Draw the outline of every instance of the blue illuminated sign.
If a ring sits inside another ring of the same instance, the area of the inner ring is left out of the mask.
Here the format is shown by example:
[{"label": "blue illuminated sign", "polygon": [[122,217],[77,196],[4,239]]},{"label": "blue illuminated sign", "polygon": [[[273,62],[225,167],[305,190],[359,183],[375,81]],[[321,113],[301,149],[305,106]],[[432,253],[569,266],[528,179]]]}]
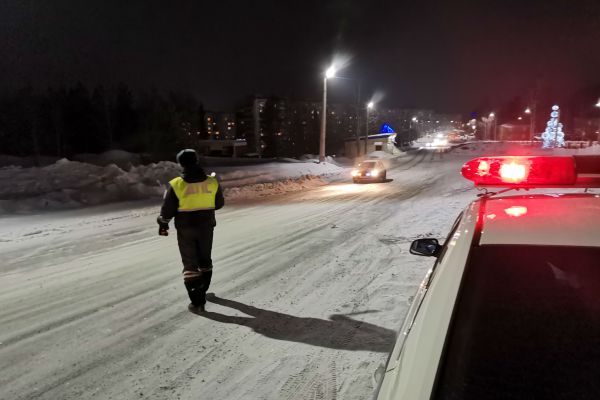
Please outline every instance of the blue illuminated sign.
[{"label": "blue illuminated sign", "polygon": [[381,126],[380,133],[395,133],[395,131],[389,124],[385,123]]}]

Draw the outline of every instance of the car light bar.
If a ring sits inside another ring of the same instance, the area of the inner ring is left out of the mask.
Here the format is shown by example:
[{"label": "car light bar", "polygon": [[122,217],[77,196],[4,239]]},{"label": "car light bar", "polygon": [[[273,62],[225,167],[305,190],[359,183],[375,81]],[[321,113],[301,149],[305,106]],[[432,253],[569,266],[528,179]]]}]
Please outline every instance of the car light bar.
[{"label": "car light bar", "polygon": [[600,156],[499,156],[497,157],[483,157],[474,159],[463,165],[461,172],[463,177],[474,182],[475,186],[516,187],[528,188],[539,187],[600,187]]}]

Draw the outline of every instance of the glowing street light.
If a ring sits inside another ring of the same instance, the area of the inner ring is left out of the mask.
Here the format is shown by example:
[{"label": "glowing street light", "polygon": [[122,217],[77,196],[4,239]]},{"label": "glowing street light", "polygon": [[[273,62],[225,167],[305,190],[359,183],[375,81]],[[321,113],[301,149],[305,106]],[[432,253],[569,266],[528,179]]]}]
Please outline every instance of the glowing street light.
[{"label": "glowing street light", "polygon": [[[491,119],[493,122],[493,127],[492,134],[493,140],[496,140],[496,121],[497,123],[496,114],[493,112],[492,111],[489,115],[489,119]],[[488,128],[487,128],[489,121],[489,120],[486,123],[486,129],[490,129]],[[489,130],[488,131],[489,133]]]},{"label": "glowing street light", "polygon": [[413,122],[416,123],[418,122],[418,120],[416,116],[412,117],[412,118],[409,123],[409,129],[412,129],[412,126]]},{"label": "glowing street light", "polygon": [[325,74],[325,78],[328,79],[335,77],[337,70],[334,65],[332,65],[326,70]]},{"label": "glowing street light", "polygon": [[599,98],[597,103],[595,104],[595,108],[596,107],[600,108],[600,98]]},{"label": "glowing street light", "polygon": [[524,111],[524,113],[529,115],[530,117],[530,140],[533,141],[535,129],[535,103],[534,101],[533,107],[527,107]]},{"label": "glowing street light", "polygon": [[365,135],[364,153],[365,155],[367,154],[368,146],[369,126],[369,111],[373,109],[374,107],[374,103],[375,102],[371,101],[366,105],[366,121],[365,126],[366,130]]},{"label": "glowing street light", "polygon": [[321,130],[320,135],[319,158],[320,163],[325,161],[325,154],[326,132],[326,112],[327,90],[327,79],[334,78],[337,70],[333,64],[325,71],[323,83],[323,103],[322,107]]}]

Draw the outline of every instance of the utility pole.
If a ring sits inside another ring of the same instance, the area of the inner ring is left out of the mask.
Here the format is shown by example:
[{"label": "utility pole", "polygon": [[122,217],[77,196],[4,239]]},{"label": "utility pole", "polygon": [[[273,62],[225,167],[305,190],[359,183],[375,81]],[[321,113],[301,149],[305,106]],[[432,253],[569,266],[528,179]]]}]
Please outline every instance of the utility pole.
[{"label": "utility pole", "polygon": [[536,116],[537,100],[537,87],[533,89],[530,102],[531,106],[526,110],[529,110],[530,118],[530,141],[533,142],[535,134],[535,120]]},{"label": "utility pole", "polygon": [[260,107],[260,102],[259,98],[255,96],[253,99],[252,114],[253,112],[253,123],[254,137],[256,145],[256,152],[258,153],[258,157],[262,159],[262,139],[260,125],[260,117],[261,119],[259,107]]},{"label": "utility pole", "polygon": [[374,107],[373,102],[369,102],[367,105],[366,110],[366,117],[365,128],[366,126],[365,133],[365,139],[364,150],[366,156],[368,150],[368,146],[369,126],[369,111]]},{"label": "utility pole", "polygon": [[536,119],[537,99],[541,83],[539,76],[536,80],[535,85],[531,92],[531,96],[530,101],[531,104],[529,109],[530,111],[530,141],[532,142],[534,141],[536,126]]},{"label": "utility pole", "polygon": [[361,101],[360,103],[361,91],[361,86],[360,81],[357,81],[357,90],[356,113],[356,135],[355,133],[356,141],[356,153],[357,159],[360,155],[360,109]]},{"label": "utility pole", "polygon": [[332,64],[325,72],[323,80],[323,102],[322,107],[321,130],[320,135],[319,158],[319,162],[325,162],[325,158],[326,154],[325,152],[326,140],[326,122],[327,110],[326,106],[327,98],[327,80],[330,78],[334,78],[336,73],[336,68]]},{"label": "utility pole", "polygon": [[321,119],[320,143],[319,152],[319,162],[325,162],[325,150],[326,128],[326,110],[327,88],[327,76],[325,76],[323,82],[324,87],[323,90],[322,118]]}]

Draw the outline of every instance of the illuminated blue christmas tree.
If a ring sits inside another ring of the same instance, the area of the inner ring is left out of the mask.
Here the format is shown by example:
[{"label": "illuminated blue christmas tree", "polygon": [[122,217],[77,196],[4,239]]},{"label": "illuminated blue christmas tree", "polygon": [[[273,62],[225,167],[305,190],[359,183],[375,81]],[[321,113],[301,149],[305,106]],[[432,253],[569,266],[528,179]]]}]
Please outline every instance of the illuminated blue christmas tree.
[{"label": "illuminated blue christmas tree", "polygon": [[552,108],[551,117],[547,124],[545,131],[542,133],[541,137],[543,141],[543,148],[551,148],[564,147],[565,145],[563,129],[563,124],[559,122],[560,111],[559,106],[555,105]]}]

